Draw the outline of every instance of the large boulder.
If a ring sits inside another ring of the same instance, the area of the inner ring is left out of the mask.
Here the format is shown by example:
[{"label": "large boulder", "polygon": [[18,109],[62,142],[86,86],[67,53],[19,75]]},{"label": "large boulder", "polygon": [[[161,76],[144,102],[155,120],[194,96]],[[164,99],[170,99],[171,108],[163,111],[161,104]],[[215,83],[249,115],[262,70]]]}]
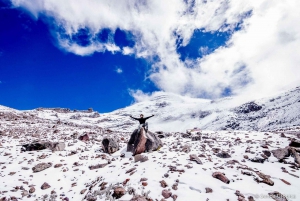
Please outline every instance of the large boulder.
[{"label": "large boulder", "polygon": [[36,151],[46,149],[50,149],[52,151],[63,151],[65,148],[65,143],[61,142],[33,142],[33,143],[21,145],[22,147],[22,151]]},{"label": "large boulder", "polygon": [[105,153],[111,154],[119,150],[119,143],[118,138],[106,137],[102,140],[102,149],[103,149]]},{"label": "large boulder", "polygon": [[271,151],[274,156],[275,157],[279,160],[281,160],[285,158],[285,157],[289,157],[290,155],[289,147],[288,146],[284,148],[281,148],[274,150]]},{"label": "large boulder", "polygon": [[127,146],[127,150],[128,152],[132,152],[134,156],[135,155],[140,154],[144,152],[148,152],[157,150],[161,147],[163,146],[161,139],[154,133],[153,133],[149,131],[147,132],[143,129],[145,128],[141,128],[139,132],[138,129],[134,130],[128,142]]}]

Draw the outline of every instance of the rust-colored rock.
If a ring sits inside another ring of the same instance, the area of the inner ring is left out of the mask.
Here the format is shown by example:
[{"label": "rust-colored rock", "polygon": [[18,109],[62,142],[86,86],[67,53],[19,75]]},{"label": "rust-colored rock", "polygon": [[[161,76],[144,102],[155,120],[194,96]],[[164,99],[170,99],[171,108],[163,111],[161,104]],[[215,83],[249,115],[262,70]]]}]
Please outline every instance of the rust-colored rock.
[{"label": "rust-colored rock", "polygon": [[219,172],[214,172],[212,175],[213,177],[218,179],[227,184],[231,183],[230,182],[229,180],[223,173]]}]

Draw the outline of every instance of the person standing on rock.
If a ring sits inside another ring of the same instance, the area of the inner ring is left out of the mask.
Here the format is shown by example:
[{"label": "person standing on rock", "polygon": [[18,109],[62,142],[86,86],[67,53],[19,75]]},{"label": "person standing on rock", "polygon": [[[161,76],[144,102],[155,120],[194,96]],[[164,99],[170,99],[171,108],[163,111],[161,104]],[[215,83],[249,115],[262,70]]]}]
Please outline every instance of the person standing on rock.
[{"label": "person standing on rock", "polygon": [[149,116],[144,118],[144,115],[142,114],[140,114],[140,118],[136,118],[131,115],[130,116],[131,118],[136,120],[139,121],[140,124],[138,129],[140,130],[141,127],[144,127],[146,132],[148,131],[148,123],[145,121],[148,119],[154,116],[154,115]]}]

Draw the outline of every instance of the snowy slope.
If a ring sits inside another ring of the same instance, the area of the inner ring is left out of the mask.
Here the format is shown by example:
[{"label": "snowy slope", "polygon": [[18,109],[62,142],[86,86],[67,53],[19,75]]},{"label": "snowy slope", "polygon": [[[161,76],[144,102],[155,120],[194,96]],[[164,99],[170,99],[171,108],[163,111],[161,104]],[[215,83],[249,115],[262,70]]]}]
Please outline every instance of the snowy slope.
[{"label": "snowy slope", "polygon": [[[211,130],[249,130],[264,131],[296,126],[300,126],[300,87],[275,96],[249,102],[243,104],[239,104],[232,98],[226,98],[215,100],[200,99],[190,98],[168,93],[159,92],[153,95],[149,100],[137,103],[125,108],[117,110],[113,112],[101,115],[100,121],[105,127],[114,128],[119,128],[122,130],[131,130],[136,126],[136,122],[132,121],[128,115],[138,116],[142,113],[146,116],[153,114],[156,116],[149,120],[150,127],[154,130],[175,131],[184,131],[189,128],[197,127],[202,129]],[[255,107],[261,108],[255,112]]]},{"label": "snowy slope", "polygon": [[[85,200],[131,200],[134,195],[129,193],[134,189],[136,195],[143,195],[152,200],[163,200],[163,190],[171,192],[173,196],[165,200],[187,201],[214,200],[218,201],[227,200],[243,200],[241,193],[247,201],[251,195],[255,200],[272,200],[268,194],[277,191],[286,196],[291,201],[299,200],[300,194],[299,166],[294,163],[294,158],[290,155],[280,162],[271,153],[270,157],[265,156],[270,151],[288,146],[292,138],[300,138],[299,108],[300,104],[300,89],[297,88],[275,96],[240,104],[232,98],[227,98],[216,100],[195,99],[162,92],[157,93],[147,100],[110,113],[100,114],[92,110],[82,111],[73,111],[61,108],[39,108],[34,110],[20,111],[1,106],[0,110],[0,200],[6,201],[13,200],[43,200],[47,201],[66,200],[78,201]],[[141,113],[148,115],[155,114],[153,118],[149,119],[150,130],[157,131],[161,130],[168,136],[162,139],[164,146],[158,151],[142,154],[149,158],[146,162],[135,162],[131,153],[126,152],[126,145],[133,129],[137,126],[137,122],[131,119],[129,115],[137,116]],[[52,152],[48,150],[21,152],[19,145],[33,142],[37,140],[66,143],[65,151]],[[119,140],[120,150],[111,155],[101,152],[101,142],[106,135]],[[196,127],[202,128],[202,133],[192,132],[193,137],[201,135],[201,141],[194,141],[190,138],[185,138],[184,130]],[[119,199],[112,198],[115,186],[123,187],[126,194]],[[42,162],[51,163],[50,167],[40,172],[33,172],[33,167]],[[216,172],[224,173],[231,183],[224,183],[211,175]],[[258,183],[254,180],[261,180],[260,173],[268,177],[275,184]],[[77,137],[85,133],[91,138],[86,142],[81,142]],[[216,154],[223,151],[229,154],[231,158],[221,158]],[[190,160],[192,154],[197,155],[203,164]],[[104,164],[102,168],[91,170],[88,166]],[[264,163],[252,162],[257,157],[261,159],[267,157]],[[45,182],[49,183],[49,188],[42,190],[42,186]],[[164,179],[168,187],[162,187],[160,183]]]}]

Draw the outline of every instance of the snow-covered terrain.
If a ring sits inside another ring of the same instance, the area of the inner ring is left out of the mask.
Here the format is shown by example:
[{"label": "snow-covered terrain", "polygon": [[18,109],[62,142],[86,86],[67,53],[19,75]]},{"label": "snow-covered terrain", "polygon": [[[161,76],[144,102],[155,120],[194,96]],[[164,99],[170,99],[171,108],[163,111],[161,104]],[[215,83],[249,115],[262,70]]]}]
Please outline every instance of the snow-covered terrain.
[{"label": "snow-covered terrain", "polygon": [[[107,200],[175,200],[179,201],[196,200],[224,201],[229,200],[276,200],[269,197],[276,191],[286,196],[287,200],[300,200],[300,184],[299,161],[294,158],[300,151],[296,146],[280,150],[281,156],[271,151],[289,146],[290,142],[300,138],[300,87],[275,96],[238,105],[230,98],[215,100],[194,99],[160,92],[153,95],[150,99],[110,113],[100,114],[91,110],[79,111],[56,108],[39,108],[34,110],[20,111],[0,106],[0,200]],[[138,124],[128,116],[137,116],[141,113],[155,116],[148,120],[150,131],[161,131],[163,146],[159,150],[141,154],[148,159],[143,162],[137,160],[130,152],[126,152],[127,143],[131,133]],[[31,143],[35,141],[61,142],[67,145],[63,151],[52,151],[48,149],[36,151],[21,151],[21,145]],[[119,150],[111,155],[103,152],[101,148],[102,141],[105,136],[113,137],[119,141]],[[77,139],[83,135],[89,136],[88,139],[82,140]],[[41,171],[36,172],[37,166],[44,166]],[[184,131],[195,128],[190,134]],[[118,199],[117,193],[125,195]]]},{"label": "snow-covered terrain", "polygon": [[128,117],[129,115],[138,116],[142,113],[147,116],[153,114],[156,116],[148,120],[151,128],[154,130],[173,131],[184,131],[188,128],[193,128],[195,127],[207,130],[241,130],[262,131],[277,130],[283,128],[291,127],[300,125],[300,87],[274,96],[241,104],[233,98],[226,98],[215,100],[199,99],[184,97],[178,95],[161,92],[156,93],[148,100],[140,102],[128,107],[114,111],[114,112],[101,115],[100,122],[104,125],[110,128],[130,131],[137,125]]}]

